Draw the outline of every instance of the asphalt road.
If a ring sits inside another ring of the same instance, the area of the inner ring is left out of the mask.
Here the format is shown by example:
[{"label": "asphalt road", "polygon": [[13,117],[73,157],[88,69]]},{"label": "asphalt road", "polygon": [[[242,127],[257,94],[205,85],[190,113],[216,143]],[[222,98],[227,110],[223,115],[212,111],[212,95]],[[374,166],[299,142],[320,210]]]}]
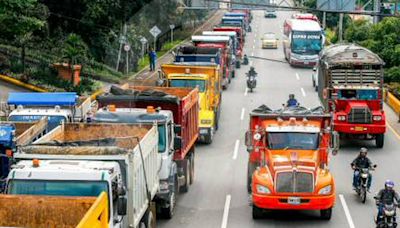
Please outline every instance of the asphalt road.
[{"label": "asphalt road", "polygon": [[[249,120],[248,112],[264,103],[273,108],[279,108],[287,99],[290,93],[295,94],[301,104],[307,107],[314,107],[320,104],[311,82],[311,69],[292,68],[286,63],[268,61],[259,59],[250,59],[258,74],[258,85],[253,93],[247,93],[244,73],[249,70],[249,66],[242,66],[229,88],[222,95],[222,112],[220,126],[212,145],[198,145],[196,151],[195,182],[188,193],[179,195],[176,213],[173,219],[158,221],[159,227],[168,228],[189,227],[194,228],[213,227],[230,228],[283,227],[326,227],[363,228],[374,227],[373,218],[376,212],[373,196],[383,185],[384,181],[389,178],[396,182],[400,190],[400,175],[398,175],[400,160],[399,152],[400,144],[400,136],[395,134],[393,129],[388,129],[385,140],[385,145],[383,149],[375,149],[373,141],[353,141],[343,142],[338,155],[330,157],[330,169],[333,173],[336,181],[337,198],[331,221],[323,221],[319,219],[319,213],[314,211],[300,212],[293,211],[279,212],[268,214],[264,220],[252,220],[250,203],[246,188],[246,171],[248,155],[244,145],[244,134],[247,129]],[[264,19],[262,11],[255,11],[252,24],[253,32],[248,34],[246,38],[245,52],[250,56],[256,56],[284,61],[281,41],[278,50],[261,50],[261,35],[266,32],[275,32],[281,40],[283,21],[291,16],[292,12],[279,12],[277,19]],[[367,146],[370,150],[369,157],[379,166],[373,174],[372,194],[369,195],[366,204],[362,204],[351,188],[352,172],[349,164],[357,156],[360,146]]]}]

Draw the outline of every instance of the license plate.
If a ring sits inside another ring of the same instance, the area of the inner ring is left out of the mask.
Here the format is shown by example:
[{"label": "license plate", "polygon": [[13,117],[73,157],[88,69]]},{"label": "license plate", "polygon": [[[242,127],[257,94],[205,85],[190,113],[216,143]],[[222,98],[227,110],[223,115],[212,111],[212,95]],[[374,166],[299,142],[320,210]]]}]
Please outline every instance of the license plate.
[{"label": "license plate", "polygon": [[363,131],[364,129],[364,127],[355,127],[355,131]]},{"label": "license plate", "polygon": [[299,205],[301,203],[301,199],[298,197],[289,197],[288,199],[288,203],[294,205]]}]

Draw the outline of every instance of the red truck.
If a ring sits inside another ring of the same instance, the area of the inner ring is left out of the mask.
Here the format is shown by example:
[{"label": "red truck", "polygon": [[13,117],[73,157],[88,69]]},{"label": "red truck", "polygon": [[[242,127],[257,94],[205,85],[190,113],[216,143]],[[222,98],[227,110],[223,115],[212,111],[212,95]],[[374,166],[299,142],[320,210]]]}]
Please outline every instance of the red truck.
[{"label": "red truck", "polygon": [[195,143],[199,135],[199,120],[198,122],[199,98],[198,89],[187,88],[151,87],[122,85],[121,87],[112,86],[109,93],[97,97],[99,108],[103,108],[98,111],[94,117],[94,122],[116,122],[123,123],[152,124],[157,123],[158,127],[159,140],[158,151],[162,158],[162,164],[159,172],[160,184],[160,188],[156,195],[157,211],[162,217],[169,218],[173,216],[176,203],[176,192],[187,192],[194,179],[194,171]]},{"label": "red truck", "polygon": [[381,149],[384,145],[384,134],[386,131],[385,113],[383,109],[383,84],[384,62],[380,57],[371,51],[355,44],[339,44],[329,46],[323,50],[316,70],[318,79],[318,91],[321,101],[327,110],[333,112],[335,130],[340,133],[342,137],[347,137],[363,139],[374,139],[377,147]]},{"label": "red truck", "polygon": [[[237,61],[238,60],[242,60],[244,55],[243,53],[244,43],[245,39],[241,28],[239,27],[215,27],[214,26],[213,31],[220,32],[236,32],[236,34],[238,42],[238,46],[235,53]],[[236,66],[238,69],[240,67],[240,63],[238,67],[238,65]]]},{"label": "red truck", "polygon": [[224,65],[219,66],[221,67],[223,72],[222,79],[224,84],[229,83],[233,77],[235,73],[234,72],[235,68],[234,70],[235,63],[232,57],[234,54],[233,46],[232,42],[230,38],[226,36],[199,36],[195,35],[197,36],[192,36],[192,41],[196,47],[201,48],[220,48],[222,51],[221,55],[224,60]]}]

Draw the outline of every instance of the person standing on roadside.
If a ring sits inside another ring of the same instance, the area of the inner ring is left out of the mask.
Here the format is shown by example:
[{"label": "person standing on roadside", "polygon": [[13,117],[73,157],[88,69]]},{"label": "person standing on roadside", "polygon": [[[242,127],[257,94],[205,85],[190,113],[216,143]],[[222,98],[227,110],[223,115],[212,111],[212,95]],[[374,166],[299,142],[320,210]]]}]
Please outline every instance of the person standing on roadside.
[{"label": "person standing on roadside", "polygon": [[157,56],[156,52],[151,48],[149,53],[150,67],[150,71],[154,71],[155,69],[156,62]]}]

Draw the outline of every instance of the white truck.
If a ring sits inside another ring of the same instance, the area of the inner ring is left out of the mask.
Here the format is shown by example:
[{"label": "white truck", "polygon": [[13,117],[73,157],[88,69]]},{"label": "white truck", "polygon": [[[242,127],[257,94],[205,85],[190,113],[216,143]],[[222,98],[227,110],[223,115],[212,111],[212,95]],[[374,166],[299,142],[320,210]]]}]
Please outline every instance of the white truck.
[{"label": "white truck", "polygon": [[20,147],[18,153],[14,154],[17,162],[9,173],[6,194],[39,195],[88,196],[97,196],[103,191],[107,192],[109,202],[109,227],[130,228],[146,227],[151,228],[155,227],[155,212],[153,200],[159,187],[159,178],[158,173],[161,161],[158,151],[158,139],[157,126],[141,126],[129,124],[98,124],[68,123],[59,126],[31,145]]},{"label": "white truck", "polygon": [[7,103],[10,110],[8,120],[12,121],[27,122],[35,122],[39,120],[43,117],[48,117],[48,130],[54,129],[56,127],[62,122],[81,122],[85,120],[89,111],[91,110],[91,98],[79,98],[76,92],[71,92],[38,93],[34,92],[13,92],[9,94]]}]

